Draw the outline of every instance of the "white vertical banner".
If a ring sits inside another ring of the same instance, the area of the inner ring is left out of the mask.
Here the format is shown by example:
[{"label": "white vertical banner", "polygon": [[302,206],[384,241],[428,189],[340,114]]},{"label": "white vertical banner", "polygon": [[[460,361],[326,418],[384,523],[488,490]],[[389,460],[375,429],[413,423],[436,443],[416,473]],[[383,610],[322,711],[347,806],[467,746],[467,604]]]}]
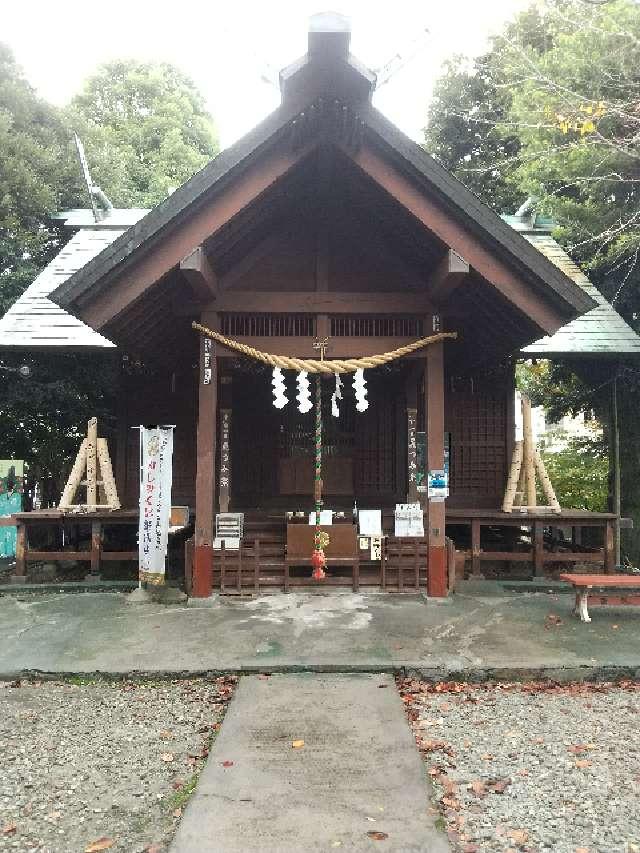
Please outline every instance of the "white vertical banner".
[{"label": "white vertical banner", "polygon": [[166,558],[171,508],[173,426],[147,428],[140,426],[141,462],[140,514],[139,527],[139,580],[156,585],[164,584]]}]

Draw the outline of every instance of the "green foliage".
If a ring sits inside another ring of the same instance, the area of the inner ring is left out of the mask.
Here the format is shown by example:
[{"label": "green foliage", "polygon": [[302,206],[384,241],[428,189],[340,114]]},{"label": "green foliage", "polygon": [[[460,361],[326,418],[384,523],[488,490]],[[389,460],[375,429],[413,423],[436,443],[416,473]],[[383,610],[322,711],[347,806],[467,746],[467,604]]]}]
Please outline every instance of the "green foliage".
[{"label": "green foliage", "polygon": [[[101,186],[116,206],[154,206],[206,164],[218,151],[216,131],[203,99],[190,80],[174,67],[166,63],[141,63],[133,61],[115,61],[104,66],[86,82],[82,92],[74,98],[65,119],[83,138],[95,181]],[[114,150],[117,154],[115,161],[110,155]]]},{"label": "green foliage", "polygon": [[[471,63],[460,58],[447,67],[437,87],[425,135],[425,146],[486,202],[502,213],[510,213],[529,196],[535,197],[537,211],[551,214],[560,225],[555,235],[634,329],[640,331],[640,109],[640,5],[630,0],[612,0],[601,5],[574,0],[540,0],[515,18],[494,41],[487,54]],[[627,548],[634,559],[640,557],[640,371],[636,366],[596,360],[539,364],[519,372],[519,381],[535,403],[544,405],[551,417],[590,409],[608,431],[612,379],[618,375],[618,390],[623,512],[636,517],[635,531],[627,537]],[[577,454],[580,465],[589,465],[586,454]]]},{"label": "green foliage", "polygon": [[55,109],[39,99],[24,78],[7,47],[0,45],[0,315],[5,311],[55,253],[59,245],[58,235],[47,224],[47,214],[67,201],[60,177],[59,165],[66,143],[66,131]]},{"label": "green foliage", "polygon": [[59,499],[59,491],[64,484],[67,469],[75,457],[82,437],[86,432],[86,422],[93,414],[99,418],[100,434],[108,437],[113,436],[113,407],[116,377],[114,353],[48,353],[45,358],[39,354],[12,353],[2,357],[3,366],[13,368],[27,362],[33,371],[31,377],[25,380],[14,372],[0,370],[0,458],[24,459],[29,463],[31,477],[42,480],[52,480],[55,484],[55,499]]},{"label": "green foliage", "polygon": [[[598,512],[607,511],[608,493],[608,456],[602,440],[585,438],[569,440],[567,448],[557,452],[542,451],[542,455],[548,473],[561,506],[566,508],[583,509]],[[540,495],[541,503],[545,503]]]},{"label": "green foliage", "polygon": [[[215,132],[201,96],[187,78],[170,65],[116,62],[102,68],[86,85],[67,110],[58,110],[37,97],[6,47],[0,44],[0,315],[4,313],[62,246],[65,237],[52,227],[47,217],[57,210],[75,206],[88,207],[88,200],[73,141],[73,130],[83,139],[94,181],[110,196],[115,206],[153,206],[205,164],[218,151]],[[58,499],[68,465],[74,459],[88,417],[98,415],[102,434],[109,436],[115,389],[115,359],[113,354],[2,353],[0,367],[15,368],[26,361],[32,368],[32,378],[22,379],[14,372],[0,371],[0,458],[26,459],[35,477],[54,480]]]}]

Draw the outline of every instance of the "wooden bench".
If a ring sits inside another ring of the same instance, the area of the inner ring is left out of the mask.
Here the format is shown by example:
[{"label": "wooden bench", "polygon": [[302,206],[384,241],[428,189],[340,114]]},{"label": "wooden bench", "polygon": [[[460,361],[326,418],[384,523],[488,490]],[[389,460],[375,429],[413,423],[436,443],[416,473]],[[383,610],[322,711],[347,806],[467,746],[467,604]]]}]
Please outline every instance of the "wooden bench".
[{"label": "wooden bench", "polygon": [[[561,574],[560,579],[569,583],[574,587],[576,595],[574,613],[584,622],[591,622],[588,610],[588,596],[592,594],[592,604],[640,604],[640,575],[572,574]],[[628,591],[636,594],[624,594]]]}]

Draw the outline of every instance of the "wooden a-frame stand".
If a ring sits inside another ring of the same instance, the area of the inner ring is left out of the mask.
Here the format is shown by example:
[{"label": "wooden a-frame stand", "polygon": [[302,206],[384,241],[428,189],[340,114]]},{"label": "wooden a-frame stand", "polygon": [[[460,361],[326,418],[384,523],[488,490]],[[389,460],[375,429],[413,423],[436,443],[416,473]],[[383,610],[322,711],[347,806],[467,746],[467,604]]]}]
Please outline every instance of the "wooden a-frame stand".
[{"label": "wooden a-frame stand", "polygon": [[[59,509],[80,512],[95,512],[99,510],[117,510],[121,507],[118,495],[106,439],[97,437],[97,418],[89,419],[87,435],[83,440],[59,504]],[[73,500],[80,486],[86,486],[86,504],[74,504]],[[98,495],[104,498],[104,502],[98,503]],[[98,468],[101,476],[98,480]]]},{"label": "wooden a-frame stand", "polygon": [[[521,396],[522,414],[523,438],[516,441],[502,508],[503,512],[510,513],[515,509],[524,512],[546,512],[561,513],[561,508],[540,453],[533,440],[531,409],[531,402],[527,397]],[[536,472],[548,503],[548,506],[538,506],[536,492]]]}]

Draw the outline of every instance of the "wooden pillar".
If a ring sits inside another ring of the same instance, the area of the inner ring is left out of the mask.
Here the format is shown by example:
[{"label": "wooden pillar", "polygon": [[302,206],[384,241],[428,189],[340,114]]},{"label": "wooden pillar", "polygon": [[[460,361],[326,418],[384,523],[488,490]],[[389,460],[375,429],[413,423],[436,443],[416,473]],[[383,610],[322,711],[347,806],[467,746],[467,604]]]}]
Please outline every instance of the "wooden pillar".
[{"label": "wooden pillar", "polygon": [[23,579],[26,574],[26,554],[28,546],[27,524],[23,521],[18,521],[17,526],[16,553],[15,578]]},{"label": "wooden pillar", "polygon": [[115,467],[115,480],[121,504],[127,506],[127,488],[126,475],[127,471],[128,427],[128,388],[127,377],[121,365],[118,383],[118,392],[116,404],[116,444]]},{"label": "wooden pillar", "polygon": [[612,520],[607,520],[605,530],[604,553],[604,566],[606,574],[613,574],[615,571],[615,560],[616,556],[615,551],[615,522]]},{"label": "wooden pillar", "polygon": [[91,526],[91,547],[90,578],[95,579],[99,578],[101,567],[101,559],[103,543],[103,530],[101,521],[92,521]]},{"label": "wooden pillar", "polygon": [[231,490],[232,462],[231,432],[232,426],[232,376],[222,376],[220,382],[220,429],[221,433],[220,440],[221,444],[219,482],[219,512],[224,513],[229,512]]},{"label": "wooden pillar", "polygon": [[614,552],[613,557],[617,566],[621,565],[621,543],[620,526],[621,504],[621,481],[620,458],[620,444],[617,395],[617,375],[611,385],[611,393],[610,464],[612,468],[612,504],[611,509],[616,515],[613,532],[614,538],[613,548]]},{"label": "wooden pillar", "polygon": [[481,528],[480,519],[474,518],[471,523],[471,546],[472,558],[471,562],[472,568],[472,577],[478,577],[481,575],[480,566],[481,540]]},{"label": "wooden pillar", "polygon": [[[192,597],[207,597],[211,595],[212,585],[214,522],[216,435],[217,403],[217,374],[214,342],[201,335],[198,405],[195,528],[195,543],[193,563]],[[202,316],[202,323],[215,330],[219,327],[217,314],[207,314]]]},{"label": "wooden pillar", "polygon": [[417,408],[418,372],[417,361],[416,366],[412,366],[409,370],[405,385],[407,443],[407,503],[418,503],[417,478]]},{"label": "wooden pillar", "polygon": [[[444,469],[444,357],[443,342],[427,346],[425,361],[425,419],[427,450],[427,471]],[[428,552],[428,595],[436,597],[443,597],[447,595],[447,574],[445,540],[445,503],[428,500],[427,505],[428,528],[427,532]]]},{"label": "wooden pillar", "polygon": [[534,577],[542,577],[544,574],[544,524],[540,521],[534,521],[532,525],[533,554],[534,572]]}]

